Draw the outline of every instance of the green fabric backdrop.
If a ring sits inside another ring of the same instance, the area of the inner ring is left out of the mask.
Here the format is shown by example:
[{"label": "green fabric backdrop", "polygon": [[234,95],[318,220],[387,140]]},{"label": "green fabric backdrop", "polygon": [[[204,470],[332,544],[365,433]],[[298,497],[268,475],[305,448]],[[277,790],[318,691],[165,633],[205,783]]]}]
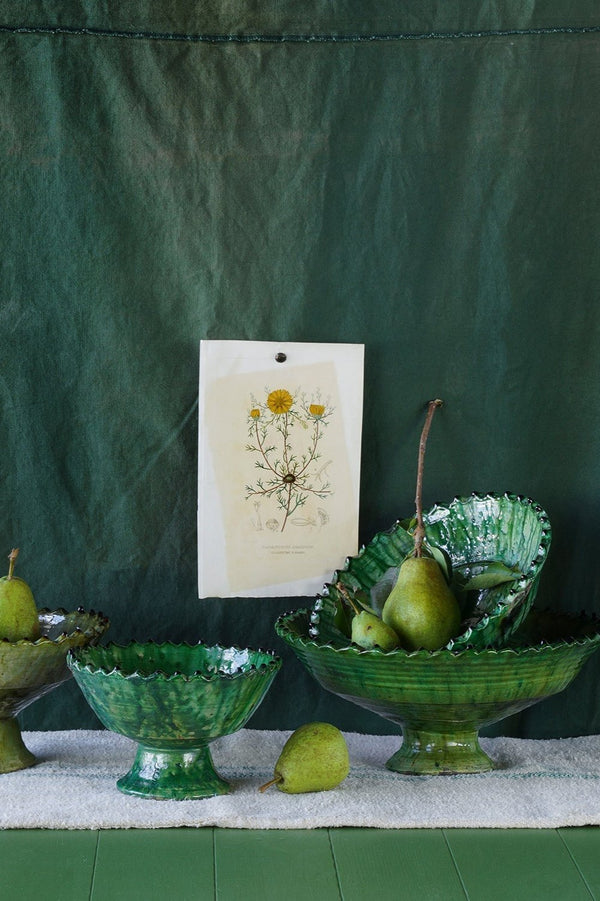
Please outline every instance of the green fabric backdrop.
[{"label": "green fabric backdrop", "polygon": [[[274,636],[273,623],[279,612],[307,604],[311,599],[198,600],[196,596],[196,478],[198,345],[200,338],[362,342],[366,349],[360,541],[412,511],[418,438],[428,398],[444,398],[428,444],[425,504],[475,490],[509,490],[534,496],[549,512],[555,537],[539,595],[540,606],[600,612],[599,500],[600,268],[600,21],[595,2],[433,2],[379,2],[357,14],[355,2],[259,2],[167,3],[47,2],[0,2],[0,225],[1,229],[0,384],[2,441],[0,547],[21,546],[20,568],[42,606],[95,607],[111,617],[111,639],[215,640],[277,648],[286,661],[253,726],[286,729],[317,717],[359,731],[391,731],[385,722],[323,692]],[[496,730],[538,738],[600,731],[599,656],[568,691],[504,723]],[[98,724],[72,682],[31,707],[22,717],[25,728],[78,728]]]}]

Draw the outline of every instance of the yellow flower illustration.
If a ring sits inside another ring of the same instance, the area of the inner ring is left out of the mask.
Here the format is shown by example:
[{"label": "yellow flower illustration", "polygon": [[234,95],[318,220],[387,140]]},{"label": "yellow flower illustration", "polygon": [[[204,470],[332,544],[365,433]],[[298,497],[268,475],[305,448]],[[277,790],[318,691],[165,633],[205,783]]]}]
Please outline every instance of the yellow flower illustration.
[{"label": "yellow flower illustration", "polygon": [[284,389],[277,389],[270,393],[267,398],[267,405],[273,414],[280,415],[289,412],[293,404],[293,399],[290,393]]},{"label": "yellow flower illustration", "polygon": [[[310,395],[298,390],[294,393],[282,387],[271,391],[267,388],[260,400],[250,393],[246,423],[248,439],[245,450],[254,455],[255,476],[245,487],[246,500],[252,499],[257,515],[251,519],[257,531],[263,528],[283,532],[289,522],[294,527],[303,526],[310,528],[318,524],[316,515],[309,511],[310,501],[324,501],[334,493],[326,472],[331,460],[323,464],[320,448],[332,410],[327,404],[309,403]],[[318,507],[321,525],[327,521],[328,513]],[[294,512],[307,505],[306,516],[294,516]],[[317,390],[311,399],[321,401],[321,393]]]}]

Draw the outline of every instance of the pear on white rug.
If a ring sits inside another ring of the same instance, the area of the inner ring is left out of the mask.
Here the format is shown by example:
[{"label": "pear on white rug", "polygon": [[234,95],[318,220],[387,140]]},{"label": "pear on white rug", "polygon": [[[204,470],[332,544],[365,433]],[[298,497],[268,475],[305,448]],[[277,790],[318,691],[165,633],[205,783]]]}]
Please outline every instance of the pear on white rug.
[{"label": "pear on white rug", "polygon": [[261,794],[258,789],[269,778],[289,732],[244,730],[212,742],[211,749],[217,771],[232,784],[231,794],[206,799],[177,801],[141,798],[122,794],[115,781],[129,769],[136,751],[135,742],[106,730],[24,732],[24,741],[39,760],[34,767],[0,776],[0,828],[84,829],[194,827],[212,826],[253,829],[304,829],[347,826],[387,828],[552,828],[564,826],[600,825],[600,736],[545,740],[502,738],[481,739],[481,745],[497,765],[492,772],[474,775],[406,776],[385,769],[385,761],[399,748],[400,737],[345,733],[350,755],[351,771],[342,784],[331,791],[290,795],[273,788]]}]

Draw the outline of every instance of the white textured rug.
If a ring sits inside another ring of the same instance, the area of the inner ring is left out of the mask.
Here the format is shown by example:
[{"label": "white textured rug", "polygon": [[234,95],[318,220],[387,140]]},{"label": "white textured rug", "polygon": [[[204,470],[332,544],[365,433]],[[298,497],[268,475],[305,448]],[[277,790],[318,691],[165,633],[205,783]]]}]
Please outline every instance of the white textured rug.
[{"label": "white textured rug", "polygon": [[24,732],[24,741],[40,760],[35,767],[0,776],[0,828],[46,828],[77,829],[193,827],[208,826],[259,829],[280,829],[353,826],[387,828],[492,827],[552,827],[600,824],[600,736],[540,741],[506,738],[482,739],[481,743],[499,767],[490,774],[422,777],[397,775],[385,769],[384,762],[399,748],[400,738],[346,733],[352,768],[346,780],[333,791],[288,796],[274,788],[261,794],[257,788],[271,777],[274,764],[289,732],[242,730],[211,745],[216,768],[234,787],[229,795],[196,801],[160,801],[124,795],[116,787],[116,779],[130,768],[136,747],[132,741],[107,731]]}]

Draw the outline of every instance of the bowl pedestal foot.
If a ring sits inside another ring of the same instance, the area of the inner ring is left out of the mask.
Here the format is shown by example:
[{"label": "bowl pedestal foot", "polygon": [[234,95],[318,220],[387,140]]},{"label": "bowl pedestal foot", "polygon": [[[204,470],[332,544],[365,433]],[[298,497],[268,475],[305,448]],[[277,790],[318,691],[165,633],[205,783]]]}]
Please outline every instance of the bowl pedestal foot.
[{"label": "bowl pedestal foot", "polygon": [[23,741],[20,728],[16,718],[0,719],[0,773],[8,773],[29,767],[35,764],[36,758],[26,747]]},{"label": "bowl pedestal foot", "polygon": [[135,759],[128,773],[117,781],[118,787],[123,793],[158,799],[200,799],[230,793],[231,785],[216,772],[209,747],[159,749],[146,747],[139,743]]},{"label": "bowl pedestal foot", "polygon": [[399,773],[422,775],[487,772],[494,768],[494,763],[480,747],[477,730],[442,732],[404,726],[402,747],[385,763],[387,768]]}]

